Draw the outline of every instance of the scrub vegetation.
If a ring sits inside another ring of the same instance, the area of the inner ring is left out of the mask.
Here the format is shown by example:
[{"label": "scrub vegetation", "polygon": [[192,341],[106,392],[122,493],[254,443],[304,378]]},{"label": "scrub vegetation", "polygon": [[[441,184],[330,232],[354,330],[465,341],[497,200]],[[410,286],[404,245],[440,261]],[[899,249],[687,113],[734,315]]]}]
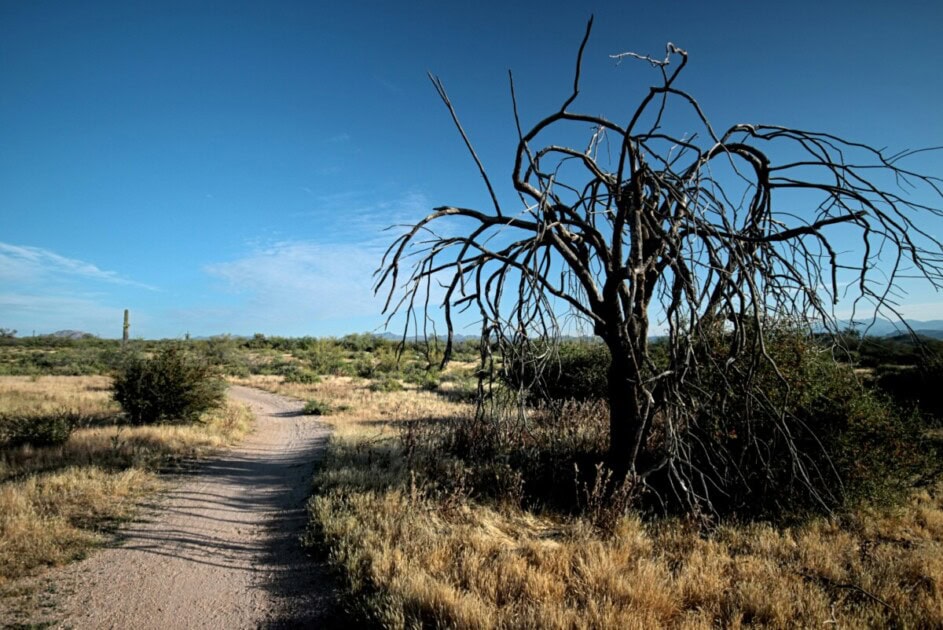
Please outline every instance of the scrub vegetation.
[{"label": "scrub vegetation", "polygon": [[[443,369],[435,342],[405,344],[366,335],[339,339],[221,338],[183,342],[142,342],[134,351],[149,357],[172,345],[210,365],[229,380],[308,401],[307,411],[335,427],[327,455],[315,477],[306,545],[333,566],[345,587],[347,608],[364,622],[389,627],[703,627],[756,625],[786,627],[814,625],[932,627],[943,624],[943,485],[939,482],[940,418],[933,410],[934,387],[920,391],[887,389],[887,374],[911,374],[908,383],[933,382],[938,345],[891,338],[850,339],[838,365],[825,339],[784,336],[774,350],[800,392],[794,411],[816,424],[845,483],[841,504],[829,510],[760,481],[754,493],[732,498],[723,514],[683,514],[664,507],[653,493],[615,482],[605,465],[609,413],[597,386],[609,365],[604,346],[582,339],[564,342],[537,388],[522,390],[514,369],[505,370],[476,405],[481,371],[478,340],[458,343],[452,361]],[[114,364],[101,375],[76,377],[24,375],[0,377],[4,445],[0,448],[1,580],[6,580],[82,556],[128,516],[137,498],[161,485],[159,471],[238,438],[249,422],[246,410],[228,406],[202,416],[200,422],[131,426],[112,396]],[[35,445],[6,428],[25,419],[65,419],[70,429],[66,441]],[[84,352],[82,339],[56,351]],[[737,437],[727,433],[722,446],[734,450]],[[0,361],[21,348],[0,346]]]},{"label": "scrub vegetation", "polygon": [[[50,366],[45,359],[49,354],[84,357],[90,348],[109,345],[97,340],[82,340],[68,344],[53,344],[45,348],[30,340],[27,354],[39,361],[21,363],[30,376],[0,376],[0,587],[12,579],[30,574],[43,567],[61,564],[84,556],[90,548],[107,540],[114,527],[132,515],[135,502],[162,485],[158,472],[173,470],[196,458],[240,439],[250,429],[251,415],[244,407],[229,403],[205,412],[186,423],[133,424],[114,399],[113,380],[103,364],[94,376],[40,376],[43,365],[55,374],[69,371]],[[12,355],[23,361],[23,350],[11,344],[2,347],[4,359]],[[68,359],[56,359],[55,366],[64,365]]]},{"label": "scrub vegetation", "polygon": [[[321,374],[317,383],[299,383],[271,373],[240,377],[238,382],[307,400],[334,410],[324,420],[335,427],[328,454],[315,478],[307,543],[336,567],[348,589],[348,607],[364,619],[386,627],[704,627],[752,625],[790,627],[833,623],[848,627],[932,627],[943,623],[943,490],[939,479],[940,419],[882,388],[881,373],[907,371],[930,377],[916,358],[939,350],[930,342],[921,349],[912,340],[868,338],[846,357],[859,363],[835,363],[825,340],[782,337],[778,348],[780,363],[803,388],[795,409],[818,424],[845,482],[842,505],[829,511],[784,487],[756,490],[723,516],[671,514],[652,496],[615,485],[604,467],[608,409],[591,388],[574,385],[572,375],[585,374],[590,385],[607,370],[606,352],[585,340],[565,343],[540,390],[521,397],[515,379],[497,385],[481,410],[452,387],[465,382],[466,394],[477,368],[470,354],[436,373],[436,389],[402,378],[428,365],[422,346],[406,346],[399,368],[379,369],[368,377]],[[530,407],[526,426],[519,425],[516,410],[521,403]],[[393,377],[401,390],[375,386]],[[367,357],[347,354],[347,363]]]}]

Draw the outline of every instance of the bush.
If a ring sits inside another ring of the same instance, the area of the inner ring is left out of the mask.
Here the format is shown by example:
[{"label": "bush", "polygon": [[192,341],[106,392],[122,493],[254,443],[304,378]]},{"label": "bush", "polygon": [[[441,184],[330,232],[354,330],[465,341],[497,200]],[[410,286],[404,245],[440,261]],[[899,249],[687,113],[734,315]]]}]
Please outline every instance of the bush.
[{"label": "bush", "polygon": [[53,415],[38,417],[0,416],[0,447],[14,447],[29,444],[36,447],[45,446],[54,446],[66,442],[74,429],[76,422],[73,414],[66,412],[60,412]]},{"label": "bush", "polygon": [[323,375],[333,375],[338,376],[347,375],[352,371],[352,367],[347,364],[341,347],[331,340],[316,340],[302,357],[315,373]]},{"label": "bush", "polygon": [[915,367],[907,367],[895,369],[885,368],[878,372],[876,384],[902,406],[910,408],[916,407],[931,422],[937,424],[943,423],[943,356],[936,355],[919,358]]},{"label": "bush", "polygon": [[279,371],[284,377],[285,383],[316,384],[321,382],[320,376],[312,370],[307,369],[291,364]]},{"label": "bush", "polygon": [[[709,488],[712,511],[745,519],[794,517],[862,502],[885,504],[903,499],[914,485],[930,483],[940,472],[940,441],[932,441],[915,413],[902,413],[884,398],[862,385],[849,365],[836,364],[826,347],[786,328],[771,334],[767,348],[780,373],[767,364],[750,380],[732,372],[725,377],[715,360],[706,360],[691,378],[696,390],[683,416],[692,437],[677,466],[704,473]],[[494,472],[506,468],[520,479],[522,504],[568,512],[585,511],[598,521],[623,512],[628,502],[655,512],[682,512],[690,509],[675,493],[665,469],[647,478],[646,491],[617,483],[598,463],[605,461],[608,444],[609,409],[605,400],[539,403],[523,420],[516,417],[515,388],[493,390],[494,411],[443,426],[430,447],[429,466],[437,466],[441,455],[457,458],[469,472],[462,481],[477,497],[500,496],[502,486],[494,480],[509,478]],[[602,347],[582,344],[561,352],[559,377],[545,380],[545,393],[572,399],[603,397],[598,384],[580,383],[581,374],[600,379],[609,361]],[[651,442],[665,439],[666,432],[657,423]],[[600,512],[603,497],[614,502]],[[721,338],[714,349],[724,356]],[[774,413],[785,404],[785,416]]]},{"label": "bush", "polygon": [[333,410],[328,404],[318,400],[313,399],[306,402],[302,412],[307,415],[323,416],[332,414]]},{"label": "bush", "polygon": [[[836,363],[825,348],[793,331],[780,330],[769,336],[766,347],[779,372],[766,363],[751,379],[733,372],[724,377],[715,369],[702,369],[697,376],[696,425],[690,453],[692,471],[716,470],[722,479],[736,479],[715,496],[714,509],[747,517],[773,517],[860,501],[891,503],[903,498],[915,482],[925,482],[937,474],[935,446],[925,441],[919,415],[899,411],[883,397],[861,385],[850,366]],[[776,411],[785,405],[785,415]],[[797,468],[797,459],[805,470]]]},{"label": "bush", "polygon": [[375,392],[393,392],[402,391],[404,388],[402,384],[398,379],[391,377],[385,377],[384,379],[371,382],[369,389]]},{"label": "bush", "polygon": [[579,343],[567,342],[560,345],[554,358],[541,368],[529,359],[517,359],[511,362],[503,377],[507,385],[515,389],[522,387],[530,390],[532,399],[547,401],[575,400],[580,401],[607,399],[608,372],[611,361],[608,349],[602,343]]},{"label": "bush", "polygon": [[195,422],[202,413],[220,405],[224,395],[224,384],[209,364],[190,356],[178,347],[173,346],[160,350],[152,359],[133,354],[126,359],[116,375],[113,387],[113,397],[122,407],[132,424],[148,424],[174,422]]}]

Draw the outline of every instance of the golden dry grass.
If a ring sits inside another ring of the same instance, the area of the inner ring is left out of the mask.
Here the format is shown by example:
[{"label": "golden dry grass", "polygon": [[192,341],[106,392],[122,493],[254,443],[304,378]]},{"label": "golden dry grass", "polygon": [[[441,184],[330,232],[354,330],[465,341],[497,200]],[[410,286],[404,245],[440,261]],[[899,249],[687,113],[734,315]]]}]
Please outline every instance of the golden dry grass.
[{"label": "golden dry grass", "polygon": [[251,427],[251,414],[244,406],[232,403],[205,415],[200,424],[132,427],[106,424],[109,418],[115,419],[118,409],[110,399],[108,377],[0,377],[0,410],[30,417],[66,410],[99,420],[92,426],[75,430],[63,445],[38,448],[27,445],[0,450],[0,583],[27,574],[39,567],[60,564],[84,555],[90,546],[102,541],[102,530],[129,516],[137,498],[161,486],[154,469],[170,461],[197,457],[241,439]]},{"label": "golden dry grass", "polygon": [[111,378],[104,376],[1,376],[0,381],[0,414],[37,416],[49,414],[64,410],[89,418],[98,418],[110,416],[119,412],[120,408],[110,397]]},{"label": "golden dry grass", "polygon": [[480,504],[466,497],[437,493],[434,480],[410,478],[394,428],[400,420],[452,416],[465,411],[433,394],[418,391],[372,392],[364,381],[332,378],[315,385],[284,384],[279,377],[253,377],[252,384],[303,398],[316,398],[334,406],[349,405],[351,409],[325,418],[338,429],[316,482],[319,491],[310,503],[313,542],[324,547],[366,614],[387,627],[437,626],[463,628],[693,628],[758,626],[778,628],[835,625],[842,627],[943,627],[943,486],[920,492],[905,507],[880,511],[862,510],[839,518],[814,520],[795,528],[778,528],[768,524],[722,525],[709,534],[680,521],[644,522],[634,516],[621,519],[610,536],[601,534],[584,521]]},{"label": "golden dry grass", "polygon": [[84,556],[88,548],[103,541],[102,528],[129,516],[135,500],[144,493],[159,488],[159,482],[156,474],[137,468],[120,471],[107,471],[91,466],[65,468],[58,472],[31,476],[25,480],[0,484],[0,586],[8,579],[24,576],[39,567],[62,564]]}]

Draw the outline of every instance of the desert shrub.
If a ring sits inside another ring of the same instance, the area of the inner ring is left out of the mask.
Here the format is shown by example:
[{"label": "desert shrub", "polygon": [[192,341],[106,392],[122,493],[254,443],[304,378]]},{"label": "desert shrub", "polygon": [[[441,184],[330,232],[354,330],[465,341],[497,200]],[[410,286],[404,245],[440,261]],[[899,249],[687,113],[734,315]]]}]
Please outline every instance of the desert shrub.
[{"label": "desert shrub", "polygon": [[312,384],[320,383],[321,377],[314,371],[302,367],[295,364],[288,364],[278,371],[283,375],[285,382],[289,383]]},{"label": "desert shrub", "polygon": [[288,360],[278,357],[265,356],[263,357],[256,357],[250,368],[253,374],[261,374],[287,376],[290,372],[299,368],[298,364],[293,361]]},{"label": "desert shrub", "polygon": [[170,346],[160,350],[150,359],[137,354],[127,357],[115,376],[113,387],[113,397],[121,406],[132,424],[145,424],[175,422],[193,422],[204,412],[217,407],[223,402],[224,384],[218,377],[214,368],[204,360],[193,357],[177,346]]},{"label": "desert shrub", "polygon": [[457,341],[453,344],[452,355],[452,360],[463,362],[477,361],[480,357],[480,340],[469,338]]},{"label": "desert shrub", "polygon": [[339,344],[346,350],[358,352],[374,352],[378,347],[382,347],[390,343],[375,335],[369,334],[348,334],[339,340]]},{"label": "desert shrub", "polygon": [[919,357],[915,366],[895,369],[885,368],[877,373],[876,385],[895,400],[900,406],[909,408],[914,407],[926,417],[927,421],[938,425],[943,423],[943,356],[936,354]]},{"label": "desert shrub", "polygon": [[[425,488],[445,497],[471,496],[480,501],[572,514],[584,511],[605,512],[599,504],[598,489],[603,481],[596,479],[607,443],[607,406],[601,401],[584,402],[566,401],[554,407],[540,406],[523,421],[514,412],[516,393],[509,390],[496,390],[491,397],[498,399],[475,417],[422,420],[400,423],[400,439],[410,473]],[[595,502],[588,502],[585,487],[596,488]]]},{"label": "desert shrub", "polygon": [[[0,374],[9,375],[47,375],[70,376],[106,374],[113,370],[119,357],[117,342],[109,340],[66,340],[70,343],[56,341],[46,345],[37,344],[32,338],[14,339],[16,344],[0,347]],[[56,338],[40,337],[44,340]]]},{"label": "desert shrub", "polygon": [[328,404],[322,401],[313,399],[306,402],[305,406],[303,407],[302,412],[307,415],[312,415],[319,416],[330,415],[333,411],[332,407]]},{"label": "desert shrub", "polygon": [[[884,503],[900,500],[915,481],[936,475],[936,451],[925,442],[919,417],[902,411],[860,383],[850,366],[836,363],[827,349],[796,332],[784,329],[769,335],[766,348],[776,367],[764,362],[751,378],[737,378],[735,369],[723,377],[718,370],[703,369],[697,374],[692,446],[689,453],[691,471],[712,471],[716,478],[737,480],[713,494],[713,509],[746,517],[772,517],[839,506],[846,502],[865,500]],[[666,480],[662,489],[664,495],[671,496]],[[721,343],[713,351],[724,356]]]},{"label": "desert shrub", "polygon": [[[750,381],[725,378],[705,356],[699,372],[691,376],[694,392],[687,420],[692,437],[685,455],[690,470],[708,472],[726,483],[710,487],[711,507],[716,513],[745,518],[788,518],[862,502],[887,504],[903,499],[915,484],[929,483],[939,472],[939,445],[929,440],[918,415],[901,411],[857,380],[852,367],[836,363],[823,345],[788,329],[772,334],[766,349],[777,364],[762,367]],[[642,489],[613,478],[603,465],[608,449],[609,409],[599,393],[580,402],[573,393],[593,391],[589,386],[562,384],[556,391],[571,394],[567,400],[550,399],[532,404],[521,417],[521,401],[513,387],[496,386],[477,417],[447,424],[435,438],[427,474],[443,483],[436,459],[447,456],[462,462],[461,484],[472,495],[499,499],[519,482],[522,504],[569,513],[592,512],[594,522],[610,522],[630,505],[655,512],[686,511],[666,474],[653,474]],[[567,376],[581,373],[575,365],[595,366],[598,375],[606,358],[593,349],[575,358]],[[793,445],[804,470],[794,466]],[[665,433],[656,428],[651,440],[663,439]],[[612,499],[612,506],[602,505],[604,495]],[[723,355],[722,339],[713,350]],[[785,418],[773,412],[785,407]]]},{"label": "desert shrub", "polygon": [[345,361],[345,356],[341,347],[332,340],[316,340],[310,343],[308,350],[301,355],[313,372],[323,375],[333,375],[340,376],[353,374],[353,367]]},{"label": "desert shrub", "polygon": [[0,416],[0,447],[14,447],[29,444],[37,447],[58,445],[67,441],[76,425],[76,415],[63,411],[49,415],[36,417],[24,416]]},{"label": "desert shrub", "polygon": [[532,400],[554,401],[567,400],[588,400],[605,399],[607,395],[608,371],[611,360],[608,349],[601,343],[562,343],[552,358],[544,362],[531,358],[540,351],[523,353],[510,362],[501,376],[506,384],[514,389],[523,388],[529,390]]},{"label": "desert shrub", "polygon": [[478,382],[473,373],[463,370],[444,372],[439,375],[439,381],[435,391],[440,395],[454,402],[468,403],[472,403],[476,401],[478,394]]},{"label": "desert shrub", "polygon": [[396,348],[389,346],[381,346],[373,353],[374,359],[373,371],[374,375],[381,374],[388,376],[399,375],[401,364],[401,356]]},{"label": "desert shrub", "polygon": [[919,366],[932,359],[943,355],[943,341],[920,335],[913,337],[908,334],[902,334],[891,337],[877,337],[869,336],[861,339],[859,343],[846,344],[855,351],[860,367],[881,368],[885,366]]},{"label": "desert shrub", "polygon": [[438,387],[439,379],[439,371],[437,365],[430,365],[423,362],[412,362],[405,367],[402,373],[403,380],[408,383],[416,385],[423,389],[434,390]]},{"label": "desert shrub", "polygon": [[369,379],[375,377],[376,371],[374,361],[371,354],[364,352],[353,361],[352,368],[355,374],[360,377]]},{"label": "desert shrub", "polygon": [[201,354],[206,361],[218,368],[221,373],[234,376],[248,376],[251,372],[248,352],[246,350],[247,345],[236,338],[226,335],[218,335],[205,340],[187,341],[187,347]]},{"label": "desert shrub", "polygon": [[390,377],[385,377],[370,383],[370,390],[376,392],[394,392],[404,390],[403,384],[396,378]]},{"label": "desert shrub", "polygon": [[440,384],[438,375],[435,373],[427,373],[417,384],[422,389],[426,391],[431,391],[433,392],[438,390]]}]

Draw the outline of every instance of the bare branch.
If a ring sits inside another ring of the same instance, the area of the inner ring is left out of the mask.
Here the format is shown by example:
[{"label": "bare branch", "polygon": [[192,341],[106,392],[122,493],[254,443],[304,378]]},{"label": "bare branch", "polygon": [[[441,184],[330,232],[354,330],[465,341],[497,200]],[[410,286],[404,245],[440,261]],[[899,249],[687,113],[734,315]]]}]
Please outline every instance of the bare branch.
[{"label": "bare branch", "polygon": [[[610,57],[648,62],[661,76],[621,126],[600,115],[569,111],[579,95],[583,58],[593,25],[590,19],[578,51],[572,89],[560,107],[527,129],[521,123],[512,74],[509,81],[518,141],[511,181],[522,205],[517,215],[506,215],[439,79],[429,75],[492,195],[493,213],[452,206],[440,206],[391,243],[376,274],[375,291],[386,291],[385,314],[405,313],[407,322],[430,321],[430,309],[443,308],[447,338],[444,362],[451,356],[455,312],[476,308],[482,318],[482,367],[498,365],[493,352],[512,360],[561,336],[561,309],[587,323],[610,351],[610,466],[652,488],[660,474],[677,501],[694,509],[711,509],[738,485],[754,484],[743,461],[750,458],[773,470],[772,450],[787,454],[790,475],[823,505],[833,504],[841,486],[830,464],[809,454],[818,442],[813,429],[788,411],[796,394],[776,357],[784,326],[793,334],[838,333],[834,306],[841,294],[851,301],[853,318],[868,304],[877,312],[896,315],[899,281],[915,275],[943,289],[942,179],[904,168],[903,161],[930,148],[893,153],[829,134],[779,126],[737,124],[718,135],[695,98],[675,85],[688,60],[687,52],[669,43],[664,60],[628,52]],[[539,139],[561,126],[584,128],[589,140],[584,150]],[[740,436],[724,418],[705,420],[705,409],[731,406],[737,400]],[[651,347],[652,321],[663,321],[667,359],[656,360]],[[663,129],[674,107],[685,110],[695,129]],[[461,236],[442,236],[433,231],[442,222],[465,221]],[[850,233],[859,239],[855,252],[837,246]],[[549,355],[542,351],[527,359],[542,365]]]}]

